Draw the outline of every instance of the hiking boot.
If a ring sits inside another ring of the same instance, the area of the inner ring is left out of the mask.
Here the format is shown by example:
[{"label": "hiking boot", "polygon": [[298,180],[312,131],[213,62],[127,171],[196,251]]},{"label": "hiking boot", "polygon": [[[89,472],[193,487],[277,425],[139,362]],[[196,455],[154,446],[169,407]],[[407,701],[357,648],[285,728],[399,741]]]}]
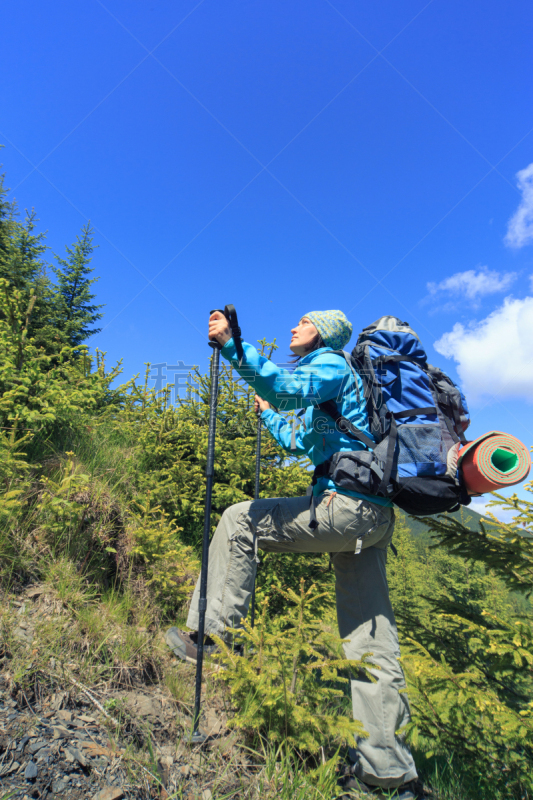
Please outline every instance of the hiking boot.
[{"label": "hiking boot", "polygon": [[417,780],[413,780],[394,789],[389,789],[388,792],[385,796],[391,798],[391,800],[424,800],[425,796],[426,796],[421,783]]},{"label": "hiking boot", "polygon": [[[197,664],[197,644],[198,636],[197,632],[189,632],[182,631],[175,627],[171,627],[167,632],[165,638],[167,644],[172,650],[176,656],[190,663]],[[221,652],[221,648],[207,635],[204,642],[204,656],[211,656]],[[243,645],[233,645],[233,652],[240,656],[243,656]],[[218,665],[217,669],[225,669],[224,665]]]},{"label": "hiking boot", "polygon": [[[175,627],[171,627],[166,633],[165,640],[176,656],[190,663],[197,664],[197,640],[198,636],[197,632],[189,632],[182,631]],[[207,636],[207,644],[204,642],[204,655],[213,655],[220,652],[220,648]]]},{"label": "hiking boot", "polygon": [[[350,794],[342,795],[338,800],[347,800],[350,798],[355,798],[360,795],[376,797],[373,789],[377,787],[372,787],[353,776],[345,776],[338,781],[339,786],[344,790],[349,790]],[[351,790],[355,790],[358,794],[353,794]]]},{"label": "hiking boot", "polygon": [[[407,800],[423,800],[425,795],[420,783],[414,780],[403,784],[399,787],[386,789],[380,787],[367,784],[353,774],[353,765],[338,782],[343,790],[356,790],[359,794],[374,800]],[[347,793],[346,800],[355,796]]]}]

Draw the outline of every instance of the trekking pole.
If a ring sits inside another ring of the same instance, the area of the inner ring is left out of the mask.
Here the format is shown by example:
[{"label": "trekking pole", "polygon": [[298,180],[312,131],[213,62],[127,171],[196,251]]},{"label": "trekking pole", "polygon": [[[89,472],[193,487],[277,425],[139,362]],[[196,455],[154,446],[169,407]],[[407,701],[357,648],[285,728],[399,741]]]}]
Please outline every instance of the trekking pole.
[{"label": "trekking pole", "polygon": [[[260,477],[261,455],[261,410],[259,409],[257,417],[256,461],[255,470],[255,485],[254,498],[255,500],[259,499]],[[254,579],[251,601],[251,611],[250,616],[251,626],[253,629],[255,622],[255,612],[256,590],[256,580]],[[253,549],[254,557],[257,561],[256,546],[256,532],[254,528],[253,543]]]},{"label": "trekking pole", "polygon": [[[197,643],[197,659],[195,689],[195,702],[193,722],[193,732],[190,739],[191,744],[200,744],[207,738],[200,732],[199,727],[204,649],[205,619],[207,603],[208,562],[210,533],[212,497],[214,478],[214,460],[216,429],[216,416],[218,397],[219,369],[221,345],[216,341],[210,341],[209,346],[213,348],[210,373],[209,421],[206,467],[206,492],[204,522],[200,587],[198,636]],[[239,363],[242,363],[243,352],[241,334],[234,305],[226,305],[224,311],[216,309],[225,315],[231,327],[235,344],[239,358]]]}]

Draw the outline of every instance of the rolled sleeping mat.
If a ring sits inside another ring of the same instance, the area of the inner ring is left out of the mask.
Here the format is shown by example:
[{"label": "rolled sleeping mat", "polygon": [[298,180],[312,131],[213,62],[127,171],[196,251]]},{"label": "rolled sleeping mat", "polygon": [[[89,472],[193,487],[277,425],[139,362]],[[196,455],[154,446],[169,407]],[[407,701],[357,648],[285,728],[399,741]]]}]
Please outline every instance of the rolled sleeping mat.
[{"label": "rolled sleeping mat", "polygon": [[481,494],[517,484],[525,480],[530,472],[531,464],[531,458],[528,448],[521,442],[513,436],[497,431],[492,431],[471,442],[459,451],[458,464],[469,494]]}]

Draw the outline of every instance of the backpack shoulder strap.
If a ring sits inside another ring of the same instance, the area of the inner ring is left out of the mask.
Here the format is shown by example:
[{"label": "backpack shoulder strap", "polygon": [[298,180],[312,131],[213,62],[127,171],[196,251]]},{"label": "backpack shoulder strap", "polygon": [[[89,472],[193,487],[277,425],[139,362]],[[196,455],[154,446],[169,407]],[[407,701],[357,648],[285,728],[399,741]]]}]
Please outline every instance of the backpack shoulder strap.
[{"label": "backpack shoulder strap", "polygon": [[334,353],[344,358],[353,376],[354,380],[357,402],[361,402],[361,397],[360,393],[359,382],[361,379],[352,362],[352,358],[349,354],[342,350],[335,350]]},{"label": "backpack shoulder strap", "polygon": [[463,422],[461,415],[462,406],[458,405],[457,395],[461,396],[458,389],[448,375],[441,370],[429,364],[426,372],[429,378],[432,392],[437,402],[443,420],[453,441],[459,443],[466,444]]},{"label": "backpack shoulder strap", "polygon": [[338,411],[337,406],[334,400],[329,400],[318,404],[318,407],[332,417],[335,422],[338,426],[339,430],[352,438],[361,442],[369,449],[373,450],[377,444],[368,436],[359,430],[345,417]]}]

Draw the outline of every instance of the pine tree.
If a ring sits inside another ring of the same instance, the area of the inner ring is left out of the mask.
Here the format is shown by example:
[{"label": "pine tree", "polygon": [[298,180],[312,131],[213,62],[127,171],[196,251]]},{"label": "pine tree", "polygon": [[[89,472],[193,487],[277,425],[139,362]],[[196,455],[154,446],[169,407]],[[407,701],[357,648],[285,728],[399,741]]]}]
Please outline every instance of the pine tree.
[{"label": "pine tree", "polygon": [[88,223],[82,229],[81,233],[72,247],[66,247],[67,258],[55,257],[59,266],[54,269],[57,281],[56,324],[70,346],[77,347],[90,336],[100,332],[101,328],[90,327],[104,316],[98,311],[104,306],[91,304],[96,295],[91,292],[92,284],[96,282],[99,278],[89,278],[93,268],[89,266],[94,248],[93,241],[93,231]]},{"label": "pine tree", "polygon": [[39,282],[43,282],[45,275],[44,264],[41,258],[46,249],[44,242],[45,233],[35,234],[36,215],[33,210],[26,214],[25,224],[19,223],[16,202],[7,200],[7,190],[4,186],[4,175],[0,179],[0,278],[6,279],[13,287],[26,293],[34,294]]},{"label": "pine tree", "polygon": [[5,176],[3,173],[0,177],[0,277],[7,277],[6,274],[11,255],[11,240],[14,224],[14,218],[16,211],[14,202],[7,199],[7,195],[8,189],[5,188],[4,183]]},{"label": "pine tree", "polygon": [[0,278],[4,278],[14,290],[19,290],[29,305],[30,297],[35,296],[31,317],[28,322],[28,339],[33,338],[36,346],[41,347],[49,354],[56,351],[58,346],[66,344],[76,347],[91,335],[99,332],[100,328],[90,327],[103,316],[98,310],[103,306],[91,304],[95,297],[90,287],[98,278],[88,278],[93,269],[89,265],[94,247],[92,232],[89,223],[85,226],[72,247],[66,247],[66,259],[56,257],[58,265],[54,270],[57,280],[56,287],[47,275],[47,265],[43,258],[46,251],[45,232],[36,233],[36,211],[27,212],[24,223],[19,221],[16,203],[7,199],[7,190],[4,185],[4,176],[0,174]]},{"label": "pine tree", "polygon": [[36,215],[34,210],[27,212],[24,223],[19,222],[16,202],[7,200],[7,190],[4,185],[4,175],[0,179],[0,277],[7,281],[12,290],[20,292],[22,300],[29,306],[31,298],[35,298],[32,302],[32,311],[28,321],[28,338],[33,338],[37,346],[44,347],[47,352],[52,352],[61,340],[54,326],[55,310],[55,289],[47,274],[47,265],[43,259],[47,247],[45,243],[45,233],[36,233]]}]

